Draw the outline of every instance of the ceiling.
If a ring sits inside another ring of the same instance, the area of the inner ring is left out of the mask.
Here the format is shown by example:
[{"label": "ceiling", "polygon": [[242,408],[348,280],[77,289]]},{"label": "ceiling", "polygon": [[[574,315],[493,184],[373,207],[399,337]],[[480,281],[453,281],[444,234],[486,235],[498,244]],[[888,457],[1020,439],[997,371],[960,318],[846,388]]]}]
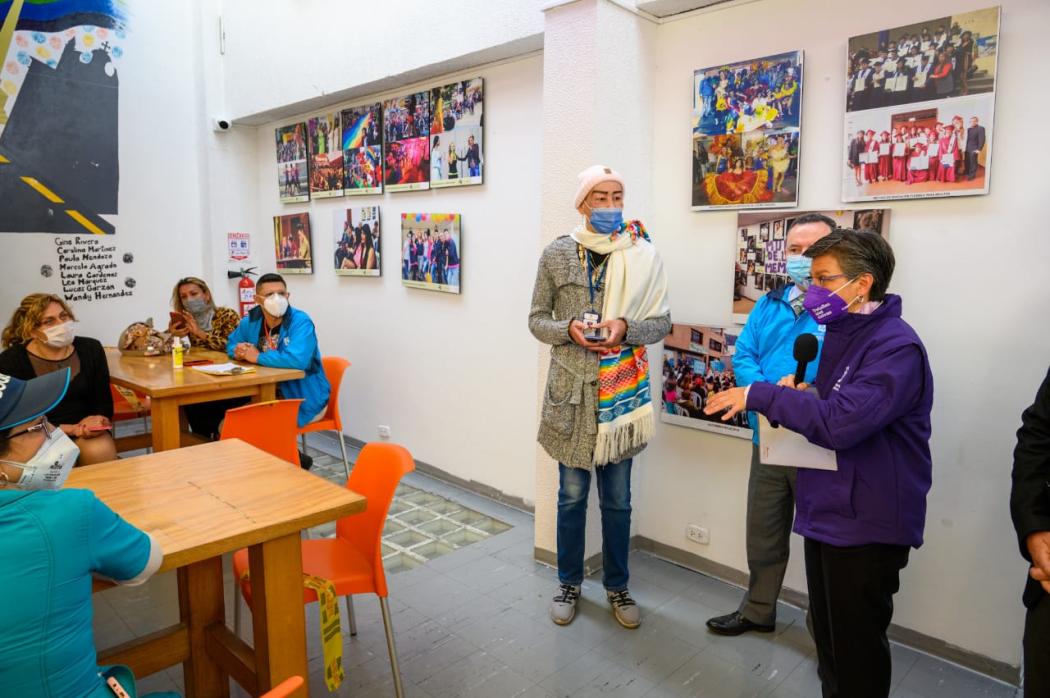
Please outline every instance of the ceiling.
[{"label": "ceiling", "polygon": [[723,3],[732,0],[637,0],[636,7],[640,10],[659,18],[666,18],[674,15]]}]

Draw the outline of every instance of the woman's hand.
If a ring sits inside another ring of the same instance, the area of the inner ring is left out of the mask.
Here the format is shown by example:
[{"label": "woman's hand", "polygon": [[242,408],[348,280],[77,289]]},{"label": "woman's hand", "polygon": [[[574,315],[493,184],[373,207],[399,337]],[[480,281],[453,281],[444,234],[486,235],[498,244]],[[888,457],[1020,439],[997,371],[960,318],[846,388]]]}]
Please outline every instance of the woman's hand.
[{"label": "woman's hand", "polygon": [[571,340],[578,345],[588,350],[598,352],[603,351],[603,347],[598,343],[589,341],[583,337],[588,325],[579,320],[572,320],[569,324],[568,332]]},{"label": "woman's hand", "polygon": [[627,330],[627,324],[625,320],[621,319],[615,319],[595,324],[593,328],[607,328],[609,331],[609,336],[605,339],[596,344],[603,349],[608,350],[619,346],[625,338]]},{"label": "woman's hand", "polygon": [[93,438],[98,436],[105,432],[107,428],[112,426],[109,419],[101,415],[90,415],[81,420],[77,425],[81,433],[77,434],[79,438]]},{"label": "woman's hand", "polygon": [[719,412],[723,413],[721,417],[721,421],[727,421],[746,409],[745,388],[736,387],[716,394],[708,398],[707,404],[704,408],[704,413],[708,415],[712,415]]},{"label": "woman's hand", "polygon": [[184,321],[187,335],[188,334],[199,339],[207,338],[207,333],[200,328],[196,320],[192,314],[184,310],[182,314]]}]

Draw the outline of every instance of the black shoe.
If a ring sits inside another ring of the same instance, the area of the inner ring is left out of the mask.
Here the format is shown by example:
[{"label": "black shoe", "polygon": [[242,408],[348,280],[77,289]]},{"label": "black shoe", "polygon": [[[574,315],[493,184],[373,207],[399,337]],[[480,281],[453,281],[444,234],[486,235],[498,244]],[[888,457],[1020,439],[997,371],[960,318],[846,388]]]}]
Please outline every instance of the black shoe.
[{"label": "black shoe", "polygon": [[299,451],[300,465],[302,469],[306,470],[310,470],[313,465],[313,458],[309,455],[302,451]]},{"label": "black shoe", "polygon": [[709,629],[716,634],[728,636],[735,636],[751,631],[770,633],[775,630],[775,624],[763,625],[755,623],[742,616],[740,612],[734,612],[729,614],[709,619],[706,624]]}]

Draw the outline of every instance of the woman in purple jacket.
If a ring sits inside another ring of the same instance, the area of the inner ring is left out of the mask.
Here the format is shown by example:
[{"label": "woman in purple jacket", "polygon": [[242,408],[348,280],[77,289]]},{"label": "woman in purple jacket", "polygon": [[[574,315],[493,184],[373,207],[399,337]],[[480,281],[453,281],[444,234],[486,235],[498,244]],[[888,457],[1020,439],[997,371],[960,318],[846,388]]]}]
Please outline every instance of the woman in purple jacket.
[{"label": "woman in purple jacket", "polygon": [[810,613],[824,698],[887,696],[890,688],[891,660],[886,631],[892,617],[894,593],[899,590],[899,572],[907,563],[909,551],[922,545],[927,493],[931,487],[930,422],[934,386],[926,350],[915,332],[901,317],[901,297],[886,293],[894,267],[893,250],[879,234],[838,229],[812,245],[805,254],[812,259],[811,280],[804,307],[827,328],[820,365],[814,385],[795,384],[791,375],[776,384],[761,382],[723,392],[711,398],[705,412],[723,412],[723,421],[747,408],[806,437],[813,444],[836,451],[837,471],[798,469],[794,531],[804,537]]}]

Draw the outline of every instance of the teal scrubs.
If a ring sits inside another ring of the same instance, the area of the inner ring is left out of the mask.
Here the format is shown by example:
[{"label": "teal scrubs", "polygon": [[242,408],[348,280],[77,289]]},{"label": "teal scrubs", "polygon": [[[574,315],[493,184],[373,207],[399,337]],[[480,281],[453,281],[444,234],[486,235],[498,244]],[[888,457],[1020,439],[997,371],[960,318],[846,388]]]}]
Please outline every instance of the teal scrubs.
[{"label": "teal scrubs", "polygon": [[92,573],[120,582],[143,581],[151,559],[151,537],[122,519],[88,490],[26,491],[0,488],[0,637],[0,695],[67,698],[114,698],[99,676],[92,626]]}]

